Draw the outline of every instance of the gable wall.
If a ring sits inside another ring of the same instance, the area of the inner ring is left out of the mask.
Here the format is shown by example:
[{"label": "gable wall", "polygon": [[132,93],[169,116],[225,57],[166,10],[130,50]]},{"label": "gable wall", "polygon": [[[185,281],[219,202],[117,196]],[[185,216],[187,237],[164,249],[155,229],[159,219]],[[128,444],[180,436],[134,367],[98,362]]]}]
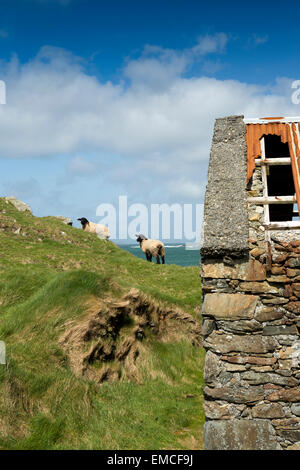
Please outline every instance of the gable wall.
[{"label": "gable wall", "polygon": [[[222,206],[222,178],[218,179],[214,166],[220,139],[220,129],[223,129],[222,159],[226,159],[234,147],[234,153],[240,151],[240,160],[244,160],[244,147],[240,144],[236,148],[231,139],[226,139],[224,132],[236,125],[235,139],[240,139],[243,134],[240,117],[216,121],[210,163],[205,212],[201,275],[203,295],[203,343],[206,350],[205,373],[205,448],[209,450],[253,449],[300,449],[300,443],[300,237],[299,232],[273,232],[271,240],[272,264],[267,268],[267,263],[262,207],[247,203],[247,197],[262,195],[261,173],[259,168],[255,170],[250,187],[246,191],[246,167],[240,191],[242,209],[232,213],[231,222],[241,239],[236,245],[228,240],[230,227],[225,223],[225,243],[223,247],[219,223],[215,224],[211,216],[214,210],[217,220],[221,219],[225,200]],[[208,206],[214,193],[219,196],[212,212]],[[213,241],[214,232],[218,239]],[[247,232],[247,245],[245,238]]]}]

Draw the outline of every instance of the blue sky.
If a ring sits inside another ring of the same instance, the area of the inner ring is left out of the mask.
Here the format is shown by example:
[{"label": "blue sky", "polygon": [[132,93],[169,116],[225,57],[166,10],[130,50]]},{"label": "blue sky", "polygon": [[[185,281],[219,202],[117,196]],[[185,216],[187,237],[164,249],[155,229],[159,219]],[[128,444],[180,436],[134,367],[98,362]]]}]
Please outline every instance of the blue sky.
[{"label": "blue sky", "polygon": [[300,78],[299,55],[299,2],[284,3],[271,1],[259,2],[172,0],[1,0],[0,5],[0,80],[5,80],[7,91],[7,105],[0,105],[0,195],[15,195],[29,203],[37,216],[61,214],[75,218],[84,216],[96,221],[96,208],[101,202],[117,204],[118,195],[127,195],[130,203],[203,203],[211,137],[215,118],[230,114],[244,114],[247,118],[268,115],[300,115],[299,106],[291,102],[291,82]]},{"label": "blue sky", "polygon": [[1,57],[8,59],[13,52],[17,53],[21,61],[25,62],[33,57],[42,46],[47,45],[62,47],[85,59],[100,78],[118,79],[118,70],[127,56],[131,57],[140,52],[146,44],[179,50],[193,46],[199,36],[224,31],[230,39],[226,56],[222,61],[222,69],[218,71],[218,77],[245,80],[255,83],[264,83],[268,80],[273,81],[278,72],[293,67],[297,73],[300,65],[297,59],[300,45],[298,40],[300,4],[295,1],[286,2],[283,7],[282,2],[271,1],[246,3],[238,1],[225,1],[204,2],[198,0],[50,0],[1,0],[1,29],[6,37],[1,46]]}]

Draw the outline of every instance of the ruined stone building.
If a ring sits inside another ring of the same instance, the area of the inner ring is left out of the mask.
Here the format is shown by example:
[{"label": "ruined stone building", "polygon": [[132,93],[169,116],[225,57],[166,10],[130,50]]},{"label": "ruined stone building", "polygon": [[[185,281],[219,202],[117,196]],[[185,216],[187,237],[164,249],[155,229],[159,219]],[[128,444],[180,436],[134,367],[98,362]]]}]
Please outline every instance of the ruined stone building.
[{"label": "ruined stone building", "polygon": [[300,449],[300,222],[299,218],[300,202],[300,179],[299,175],[300,149],[300,118],[265,118],[246,120],[241,116],[231,116],[216,120],[210,157],[205,203],[201,255],[202,263],[201,268],[203,299],[203,342],[206,350],[205,371],[205,448],[209,450],[218,449]]}]

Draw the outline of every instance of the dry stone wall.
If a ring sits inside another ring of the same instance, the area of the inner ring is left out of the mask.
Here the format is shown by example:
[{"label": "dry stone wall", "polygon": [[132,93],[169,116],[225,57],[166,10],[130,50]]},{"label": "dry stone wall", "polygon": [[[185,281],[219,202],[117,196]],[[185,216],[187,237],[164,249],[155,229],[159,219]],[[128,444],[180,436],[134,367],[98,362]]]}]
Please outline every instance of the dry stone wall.
[{"label": "dry stone wall", "polygon": [[[206,351],[205,372],[205,449],[300,449],[300,236],[299,232],[272,232],[271,237],[271,264],[267,262],[262,206],[248,204],[249,224],[249,256],[242,259],[205,257],[202,261],[203,317],[202,335]],[[249,197],[262,196],[261,170],[256,168],[248,193]]]}]

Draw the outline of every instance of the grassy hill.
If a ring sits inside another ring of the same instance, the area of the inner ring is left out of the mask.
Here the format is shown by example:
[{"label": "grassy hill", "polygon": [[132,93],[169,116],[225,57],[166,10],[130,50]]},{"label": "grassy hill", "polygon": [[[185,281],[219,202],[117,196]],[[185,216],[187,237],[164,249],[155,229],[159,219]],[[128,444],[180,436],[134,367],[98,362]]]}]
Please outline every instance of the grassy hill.
[{"label": "grassy hill", "polygon": [[6,342],[8,364],[0,366],[0,449],[184,449],[202,448],[202,431],[204,416],[202,408],[203,366],[204,356],[200,341],[200,310],[201,296],[199,268],[151,264],[137,258],[111,243],[64,224],[54,217],[37,218],[26,212],[18,212],[13,205],[0,197],[0,339]]}]

